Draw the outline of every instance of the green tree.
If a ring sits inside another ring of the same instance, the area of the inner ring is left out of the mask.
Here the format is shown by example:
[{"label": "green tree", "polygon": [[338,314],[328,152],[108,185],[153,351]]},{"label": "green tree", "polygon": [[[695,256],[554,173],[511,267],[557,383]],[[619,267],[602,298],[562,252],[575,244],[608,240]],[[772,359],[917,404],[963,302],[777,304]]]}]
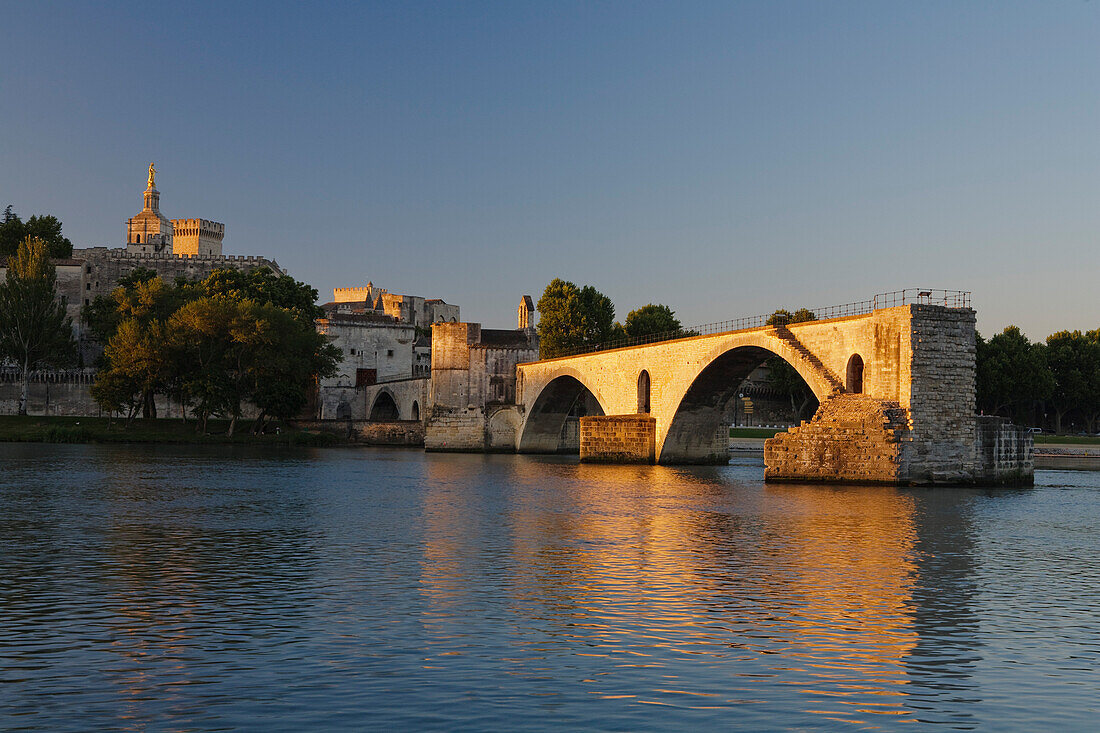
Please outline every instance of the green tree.
[{"label": "green tree", "polygon": [[56,270],[49,259],[47,243],[39,239],[27,236],[20,244],[14,257],[9,258],[5,280],[0,287],[0,357],[10,359],[21,367],[21,388],[18,414],[26,415],[29,371],[40,368],[65,366],[73,362],[77,348],[73,339],[71,319],[67,317],[64,302],[58,300],[55,290]]},{"label": "green tree", "polygon": [[[92,302],[81,309],[81,319],[92,336],[102,345],[107,345],[122,321],[136,312],[156,311],[162,320],[191,295],[185,288],[164,283],[155,271],[146,268],[138,267],[119,279],[117,286],[110,294],[97,296]],[[153,299],[162,301],[160,305],[153,305]],[[155,286],[147,284],[154,280],[158,281]],[[144,300],[145,306],[139,305]]]},{"label": "green tree", "polygon": [[268,267],[254,269],[248,273],[231,269],[216,270],[202,282],[201,289],[205,295],[227,297],[237,300],[248,300],[260,304],[269,304],[292,311],[299,318],[310,323],[324,315],[323,311],[316,303],[318,293],[316,289],[287,275],[277,274]]},{"label": "green tree", "polygon": [[307,403],[307,396],[316,379],[334,376],[341,356],[340,350],[332,344],[309,323],[303,323],[292,311],[268,305],[260,305],[255,312],[262,322],[259,342],[251,355],[250,369],[252,373],[250,401],[260,410],[252,429],[255,434],[261,432],[267,419],[271,417],[282,420],[290,419],[300,413]]},{"label": "green tree", "polygon": [[99,372],[90,392],[101,407],[109,412],[128,410],[128,421],[132,420],[140,405],[145,418],[156,418],[155,394],[179,394],[176,388],[182,362],[178,358],[177,351],[166,321],[157,319],[143,320],[136,317],[129,317],[121,322],[105,349],[107,367]]},{"label": "green tree", "polygon": [[0,222],[0,256],[15,254],[21,242],[28,237],[40,239],[46,243],[49,258],[64,258],[71,257],[73,249],[72,242],[62,235],[62,223],[53,215],[33,215],[25,222],[13,211],[11,205],[8,205]]},{"label": "green tree", "polygon": [[1054,381],[1054,386],[1049,404],[1054,411],[1055,431],[1061,433],[1063,429],[1063,420],[1068,412],[1078,410],[1092,428],[1098,409],[1095,405],[1100,401],[1100,343],[1079,331],[1062,331],[1046,337],[1046,356]]},{"label": "green tree", "polygon": [[310,383],[318,376],[333,376],[340,353],[292,310],[246,300],[239,301],[226,297],[204,297],[183,306],[171,318],[171,329],[185,364],[191,365],[184,374],[184,390],[195,399],[196,409],[204,427],[208,416],[216,414],[230,418],[228,434],[233,436],[245,400],[251,400],[261,411],[256,430],[269,415],[282,419],[290,418],[304,407]]},{"label": "green tree", "polygon": [[[812,406],[816,410],[817,399],[805,381],[788,362],[776,355],[766,360],[768,371],[768,382],[772,389],[789,399],[795,419],[802,420]],[[816,315],[809,309],[801,308],[792,313],[785,309],[775,310],[766,321],[767,325],[782,327],[792,324],[816,320]]]},{"label": "green tree", "polygon": [[667,305],[648,304],[628,313],[623,326],[627,338],[639,339],[661,335],[672,336],[681,332],[681,325],[674,313]]},{"label": "green tree", "polygon": [[1049,398],[1054,387],[1053,377],[1047,365],[1044,345],[1031,343],[1017,326],[1010,326],[987,341],[978,336],[976,348],[976,396],[979,409],[989,414],[1018,418],[1027,421],[1036,404]]},{"label": "green tree", "polygon": [[234,343],[234,334],[246,327],[240,322],[242,317],[240,303],[229,298],[202,297],[179,308],[170,318],[169,331],[186,367],[181,371],[182,390],[194,401],[195,411],[199,419],[199,429],[205,431],[208,418],[216,414],[231,415],[235,425],[235,418],[240,412],[240,403],[246,391],[244,385],[239,363],[243,356],[240,352],[240,345]]},{"label": "green tree", "polygon": [[610,341],[614,334],[614,307],[611,300],[590,285],[579,289],[574,283],[555,278],[547,287],[536,306],[540,316],[538,327],[541,358],[550,358],[581,348],[593,346]]},{"label": "green tree", "polygon": [[[155,399],[158,394],[172,395],[185,404],[187,396],[182,392],[176,361],[179,355],[173,344],[168,322],[177,309],[196,295],[192,289],[167,284],[153,272],[138,268],[121,281],[109,297],[101,296],[82,309],[82,316],[94,337],[105,346],[100,371],[113,389],[132,380],[138,384],[143,417],[152,419],[157,416]],[[99,402],[103,408],[110,411],[108,400]]]}]

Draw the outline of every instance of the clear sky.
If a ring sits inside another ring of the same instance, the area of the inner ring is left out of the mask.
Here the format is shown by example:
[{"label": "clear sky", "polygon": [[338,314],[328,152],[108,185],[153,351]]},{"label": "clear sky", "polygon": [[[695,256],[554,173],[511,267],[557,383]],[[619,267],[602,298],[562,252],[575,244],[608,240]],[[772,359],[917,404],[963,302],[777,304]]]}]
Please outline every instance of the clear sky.
[{"label": "clear sky", "polygon": [[971,290],[984,335],[1015,322],[1036,340],[1059,328],[1100,328],[1100,1],[1059,2],[564,3],[83,3],[3,2],[0,18],[0,201],[22,214],[55,213],[76,246],[123,246],[125,220],[140,210],[148,163],[156,161],[162,209],[169,218],[203,217],[226,223],[226,253],[267,255],[330,298],[332,287],[366,284],[458,303],[465,319],[511,328],[521,294],[539,295],[553,276],[594,285],[614,300],[619,318],[648,301],[669,304],[687,325],[788,308],[843,303],[910,286]]}]

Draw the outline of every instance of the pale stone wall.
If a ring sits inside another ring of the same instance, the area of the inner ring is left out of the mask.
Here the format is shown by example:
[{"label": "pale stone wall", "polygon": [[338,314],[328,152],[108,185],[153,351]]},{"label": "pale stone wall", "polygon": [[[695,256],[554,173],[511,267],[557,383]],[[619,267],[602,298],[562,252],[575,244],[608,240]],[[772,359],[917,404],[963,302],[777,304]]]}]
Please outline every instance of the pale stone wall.
[{"label": "pale stone wall", "polygon": [[[52,261],[55,266],[56,276],[56,283],[55,287],[58,300],[64,302],[66,306],[66,314],[73,319],[74,330],[79,336],[80,330],[80,312],[87,283],[84,272],[85,264],[82,259],[73,258],[69,259],[56,259]],[[7,269],[7,258],[0,258],[0,281],[6,277]]]},{"label": "pale stone wall", "polygon": [[353,385],[339,385],[321,386],[319,390],[318,418],[324,420],[343,419],[368,420],[379,394],[385,391],[394,401],[398,410],[398,419],[402,421],[425,421],[429,396],[429,377],[398,380],[357,388]]},{"label": "pale stone wall", "polygon": [[907,481],[955,482],[968,479],[976,470],[975,396],[976,358],[975,313],[968,309],[950,309],[936,306],[912,305],[912,338],[914,343],[909,371],[909,399],[904,405],[909,411],[911,433],[905,445],[905,458],[909,468]]},{"label": "pale stone wall", "polygon": [[[105,417],[110,416],[101,410],[90,391],[95,377],[92,369],[39,372],[32,373],[28,386],[27,411],[29,415],[42,416],[72,416]],[[0,372],[0,414],[17,415],[22,383],[18,374],[9,370]],[[185,411],[183,406],[163,395],[155,395],[158,418],[183,418]],[[248,420],[256,417],[259,411],[248,402],[242,405],[242,418]],[[193,417],[192,413],[188,411],[186,416]]]},{"label": "pale stone wall", "polygon": [[656,420],[648,415],[616,415],[612,416],[588,416],[580,418],[580,436],[579,452],[581,462],[640,463],[653,463],[655,459]]},{"label": "pale stone wall", "polygon": [[322,380],[322,388],[341,386],[357,386],[357,369],[376,369],[376,381],[389,381],[413,377],[415,329],[412,325],[395,323],[379,322],[366,316],[347,314],[333,314],[332,318],[318,319],[315,323],[316,329],[341,351],[342,360],[337,366],[338,372],[336,376]]}]

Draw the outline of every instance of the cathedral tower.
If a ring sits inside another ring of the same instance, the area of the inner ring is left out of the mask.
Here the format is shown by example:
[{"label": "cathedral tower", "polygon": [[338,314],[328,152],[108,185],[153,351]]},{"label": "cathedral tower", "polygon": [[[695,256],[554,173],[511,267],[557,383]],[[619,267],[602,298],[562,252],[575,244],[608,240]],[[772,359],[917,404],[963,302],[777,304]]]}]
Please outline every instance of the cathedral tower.
[{"label": "cathedral tower", "polygon": [[155,185],[155,167],[151,162],[144,198],[144,206],[142,211],[127,221],[127,251],[135,253],[172,253],[173,230],[172,224],[159,210],[159,193]]}]

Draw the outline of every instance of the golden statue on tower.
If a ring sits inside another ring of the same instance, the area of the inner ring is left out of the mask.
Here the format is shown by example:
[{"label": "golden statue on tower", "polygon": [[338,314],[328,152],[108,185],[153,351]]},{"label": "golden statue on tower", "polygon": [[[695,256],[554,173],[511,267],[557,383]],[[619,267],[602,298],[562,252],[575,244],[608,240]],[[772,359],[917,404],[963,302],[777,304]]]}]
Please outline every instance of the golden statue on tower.
[{"label": "golden statue on tower", "polygon": [[156,170],[153,163],[151,162],[149,167],[148,174],[148,188],[151,189],[155,188],[155,178]]}]

